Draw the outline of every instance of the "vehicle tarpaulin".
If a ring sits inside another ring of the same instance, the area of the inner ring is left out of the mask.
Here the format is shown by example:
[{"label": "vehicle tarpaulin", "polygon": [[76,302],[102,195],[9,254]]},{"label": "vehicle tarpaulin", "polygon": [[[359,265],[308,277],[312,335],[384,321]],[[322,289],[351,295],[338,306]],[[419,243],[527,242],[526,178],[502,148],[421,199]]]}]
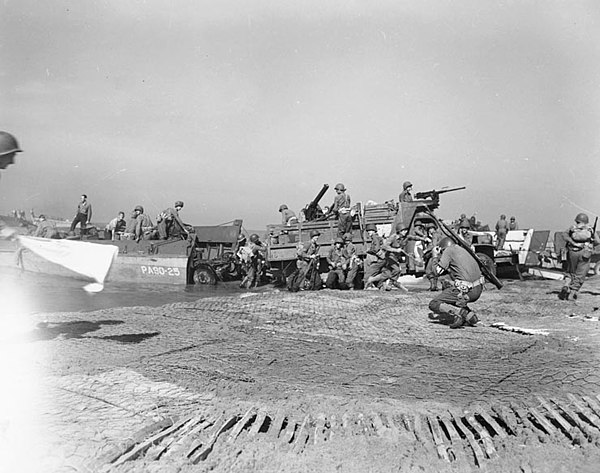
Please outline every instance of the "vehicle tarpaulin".
[{"label": "vehicle tarpaulin", "polygon": [[22,236],[17,237],[20,245],[43,258],[89,278],[96,282],[88,285],[83,288],[91,292],[97,292],[103,289],[104,281],[118,253],[118,247],[113,245],[97,244],[81,241],[48,239]]}]

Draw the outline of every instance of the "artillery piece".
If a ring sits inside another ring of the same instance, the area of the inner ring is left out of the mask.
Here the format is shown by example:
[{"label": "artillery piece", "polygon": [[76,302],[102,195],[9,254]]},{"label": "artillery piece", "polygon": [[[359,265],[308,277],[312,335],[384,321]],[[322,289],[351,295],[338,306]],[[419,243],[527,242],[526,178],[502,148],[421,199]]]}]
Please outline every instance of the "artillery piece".
[{"label": "artillery piece", "polygon": [[308,222],[316,221],[322,219],[325,215],[320,206],[319,207],[319,203],[325,193],[329,189],[329,184],[324,184],[322,188],[316,196],[304,209],[304,213],[305,221]]}]

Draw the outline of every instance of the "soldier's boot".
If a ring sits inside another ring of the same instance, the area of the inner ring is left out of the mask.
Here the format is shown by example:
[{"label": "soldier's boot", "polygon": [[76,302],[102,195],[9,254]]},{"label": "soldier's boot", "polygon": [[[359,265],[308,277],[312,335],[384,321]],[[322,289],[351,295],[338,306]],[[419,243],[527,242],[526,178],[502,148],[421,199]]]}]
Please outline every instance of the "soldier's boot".
[{"label": "soldier's boot", "polygon": [[452,329],[457,329],[461,327],[465,324],[465,319],[460,313],[458,314],[454,314],[454,319],[452,323],[448,326]]},{"label": "soldier's boot", "polygon": [[571,296],[573,300],[577,300],[578,298],[578,293],[579,292],[575,291],[571,294]]},{"label": "soldier's boot", "polygon": [[405,292],[409,292],[407,288],[401,283],[398,281],[394,279],[392,281],[393,286],[394,286],[399,289],[400,289]]},{"label": "soldier's boot", "polygon": [[568,286],[564,286],[561,290],[558,296],[559,299],[562,300],[568,300],[570,291]]},{"label": "soldier's boot", "polygon": [[434,278],[430,279],[430,286],[428,290],[433,292],[438,291],[437,282],[437,278]]},{"label": "soldier's boot", "polygon": [[472,311],[466,308],[462,308],[459,314],[463,317],[465,325],[474,326],[478,323],[479,320],[476,314]]}]

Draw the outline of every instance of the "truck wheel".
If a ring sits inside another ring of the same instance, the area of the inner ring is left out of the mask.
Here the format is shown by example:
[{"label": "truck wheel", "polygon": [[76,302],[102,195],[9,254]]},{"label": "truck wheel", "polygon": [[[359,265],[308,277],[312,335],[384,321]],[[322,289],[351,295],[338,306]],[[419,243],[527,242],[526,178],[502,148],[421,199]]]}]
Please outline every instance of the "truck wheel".
[{"label": "truck wheel", "polygon": [[209,268],[201,267],[196,269],[194,272],[193,279],[195,284],[210,285],[215,285],[217,282],[217,278],[215,273]]},{"label": "truck wheel", "polygon": [[496,271],[496,266],[493,259],[489,256],[483,253],[476,253],[476,255],[483,264],[489,271],[489,272],[495,276],[496,276],[497,272]]}]

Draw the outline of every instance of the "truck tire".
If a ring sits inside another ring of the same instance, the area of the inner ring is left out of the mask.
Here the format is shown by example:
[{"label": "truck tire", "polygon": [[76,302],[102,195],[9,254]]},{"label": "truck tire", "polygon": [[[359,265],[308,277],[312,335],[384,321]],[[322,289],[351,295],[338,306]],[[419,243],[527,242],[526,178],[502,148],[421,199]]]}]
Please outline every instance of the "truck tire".
[{"label": "truck tire", "polygon": [[215,285],[217,282],[217,277],[215,273],[211,268],[205,266],[201,266],[203,267],[196,268],[193,275],[193,280],[195,284],[208,285]]},{"label": "truck tire", "polygon": [[486,268],[487,268],[495,277],[497,273],[496,270],[496,266],[493,259],[489,256],[483,253],[482,253],[477,252],[476,255]]}]

